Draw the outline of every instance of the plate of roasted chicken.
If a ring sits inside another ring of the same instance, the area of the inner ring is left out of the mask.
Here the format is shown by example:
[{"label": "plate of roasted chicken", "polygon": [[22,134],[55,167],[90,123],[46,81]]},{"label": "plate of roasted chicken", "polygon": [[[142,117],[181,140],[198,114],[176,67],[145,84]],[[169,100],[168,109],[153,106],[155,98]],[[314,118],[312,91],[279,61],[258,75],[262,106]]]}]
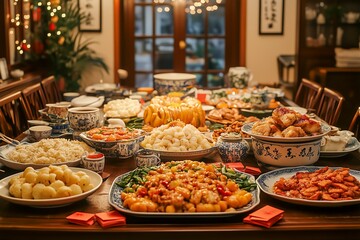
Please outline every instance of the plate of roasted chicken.
[{"label": "plate of roasted chicken", "polygon": [[253,137],[264,140],[268,141],[279,142],[304,142],[319,139],[323,136],[330,132],[331,128],[328,124],[319,121],[311,118],[304,114],[299,113],[293,110],[286,108],[282,107],[274,110],[271,116],[252,123],[248,123],[243,126],[242,129],[243,132]]}]

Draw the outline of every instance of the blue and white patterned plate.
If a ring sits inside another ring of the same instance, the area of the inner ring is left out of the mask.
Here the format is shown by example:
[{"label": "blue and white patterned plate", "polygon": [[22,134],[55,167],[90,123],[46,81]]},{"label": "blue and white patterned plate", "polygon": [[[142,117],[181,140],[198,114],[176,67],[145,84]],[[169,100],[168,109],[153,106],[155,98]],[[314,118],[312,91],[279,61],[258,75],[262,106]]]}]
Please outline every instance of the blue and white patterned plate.
[{"label": "blue and white patterned plate", "polygon": [[258,139],[259,139],[272,142],[304,142],[313,141],[319,139],[320,139],[325,135],[330,132],[331,128],[328,124],[321,123],[321,133],[317,135],[312,136],[298,137],[278,137],[266,136],[252,133],[252,127],[255,122],[251,122],[251,123],[244,124],[241,130],[245,133]]},{"label": "blue and white patterned plate", "polygon": [[[260,191],[258,186],[252,193],[252,198],[251,202],[244,207],[240,208],[233,212],[196,212],[192,213],[188,212],[182,213],[175,213],[153,212],[138,212],[132,211],[124,207],[121,198],[121,193],[123,189],[115,183],[120,181],[124,177],[133,172],[131,171],[119,176],[115,178],[110,189],[108,197],[109,204],[122,213],[138,217],[159,217],[166,218],[170,217],[175,218],[191,218],[198,217],[202,218],[207,217],[205,218],[214,217],[228,217],[247,212],[251,210],[257,206],[260,202]],[[242,173],[248,176],[255,182],[255,178],[251,175],[246,173]]]},{"label": "blue and white patterned plate", "polygon": [[360,144],[358,140],[354,137],[352,137],[349,141],[347,145],[346,145],[344,150],[342,151],[320,151],[320,155],[321,157],[334,158],[344,156],[349,153],[357,150],[360,148]]},{"label": "blue and white patterned plate", "polygon": [[[277,181],[281,178],[289,179],[298,172],[313,172],[324,167],[316,166],[301,166],[299,167],[283,168],[271,171],[260,175],[256,181],[261,190],[268,195],[277,199],[290,203],[302,205],[321,207],[335,207],[351,205],[360,204],[360,199],[348,200],[335,201],[315,200],[310,200],[297,198],[293,198],[280,195],[273,193],[273,187],[276,181]],[[359,180],[360,180],[360,171],[350,170],[350,174]]]}]

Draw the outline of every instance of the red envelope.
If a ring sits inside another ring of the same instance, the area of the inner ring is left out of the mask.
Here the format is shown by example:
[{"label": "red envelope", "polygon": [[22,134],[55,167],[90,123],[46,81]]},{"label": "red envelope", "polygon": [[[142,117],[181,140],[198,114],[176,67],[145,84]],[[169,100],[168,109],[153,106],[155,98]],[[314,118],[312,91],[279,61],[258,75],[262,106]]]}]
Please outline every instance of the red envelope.
[{"label": "red envelope", "polygon": [[109,212],[104,212],[95,214],[97,220],[100,225],[105,228],[106,227],[116,226],[126,224],[126,217],[125,217],[118,212],[116,211],[111,211]]},{"label": "red envelope", "polygon": [[95,220],[95,215],[90,213],[80,212],[76,212],[66,217],[67,220],[72,223],[85,226],[89,226],[94,224]]},{"label": "red envelope", "polygon": [[263,226],[269,228],[278,221],[283,218],[283,212],[285,211],[267,205],[262,208],[250,214],[242,220],[246,223],[249,223],[258,225]]}]

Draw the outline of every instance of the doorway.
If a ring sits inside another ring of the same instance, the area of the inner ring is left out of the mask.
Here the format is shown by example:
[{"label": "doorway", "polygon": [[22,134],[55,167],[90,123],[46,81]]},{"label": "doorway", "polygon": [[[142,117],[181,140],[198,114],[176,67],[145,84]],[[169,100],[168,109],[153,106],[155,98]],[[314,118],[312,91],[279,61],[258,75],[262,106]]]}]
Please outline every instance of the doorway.
[{"label": "doorway", "polygon": [[[121,0],[119,4],[119,39],[114,42],[119,41],[119,51],[115,57],[119,59],[117,67],[127,70],[129,74],[128,79],[120,85],[134,87],[153,87],[153,74],[168,72],[183,72],[195,74],[197,78],[197,85],[210,88],[224,86],[225,76],[229,67],[244,64],[244,44],[240,44],[246,38],[240,36],[245,32],[244,25],[239,22],[245,19],[244,1],[220,0],[207,1],[195,0]],[[199,5],[200,1],[205,3]]]}]

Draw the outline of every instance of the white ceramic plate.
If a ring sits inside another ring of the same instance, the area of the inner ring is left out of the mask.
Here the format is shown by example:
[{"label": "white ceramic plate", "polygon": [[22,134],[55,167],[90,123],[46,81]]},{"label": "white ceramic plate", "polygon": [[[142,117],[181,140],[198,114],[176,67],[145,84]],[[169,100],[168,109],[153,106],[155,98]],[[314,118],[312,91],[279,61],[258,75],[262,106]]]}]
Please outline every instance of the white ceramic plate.
[{"label": "white ceramic plate", "polygon": [[331,128],[328,124],[321,123],[321,134],[316,135],[312,136],[298,137],[287,137],[289,138],[281,137],[277,137],[265,136],[252,133],[251,129],[254,123],[253,121],[252,123],[248,123],[244,125],[243,124],[242,131],[245,133],[256,138],[267,141],[276,142],[303,142],[314,141],[321,138],[325,135],[330,132]]},{"label": "white ceramic plate", "polygon": [[172,161],[172,160],[176,161],[183,160],[199,160],[211,154],[214,150],[218,149],[215,147],[210,147],[212,148],[201,150],[190,151],[182,152],[175,152],[163,151],[151,149],[147,149],[147,150],[160,154],[160,156],[161,160],[168,161]]},{"label": "white ceramic plate", "polygon": [[90,170],[85,169],[81,168],[69,168],[75,172],[82,171],[86,173],[90,177],[90,181],[94,186],[94,188],[87,192],[78,195],[67,197],[62,198],[46,199],[22,199],[13,197],[9,195],[8,185],[11,178],[18,175],[22,173],[22,172],[12,175],[0,180],[0,198],[1,198],[12,203],[33,207],[42,208],[51,208],[65,206],[84,199],[95,192],[102,184],[102,177],[98,174]]},{"label": "white ceramic plate", "polygon": [[286,108],[297,112],[303,115],[307,113],[307,109],[306,108],[298,107],[286,107]]},{"label": "white ceramic plate", "polygon": [[[298,172],[313,172],[318,169],[323,168],[319,166],[301,166],[299,167],[283,168],[271,171],[260,175],[256,181],[258,185],[262,191],[270,196],[283,201],[290,203],[302,205],[321,207],[336,207],[350,205],[360,204],[360,199],[348,200],[336,201],[314,200],[310,200],[297,198],[293,198],[279,195],[275,194],[272,189],[276,181],[278,181],[281,177],[286,179],[290,178]],[[360,171],[350,170],[350,174],[360,180]]]},{"label": "white ceramic plate", "polygon": [[344,150],[342,151],[320,151],[320,155],[321,157],[334,158],[344,156],[349,153],[357,150],[360,148],[360,144],[356,138],[354,137],[352,137],[349,141]]},{"label": "white ceramic plate", "polygon": [[[10,152],[15,149],[15,146],[10,145],[0,146],[0,162],[7,167],[8,167],[15,170],[23,170],[28,167],[32,167],[36,169],[44,167],[49,166],[49,164],[42,164],[26,163],[22,163],[13,161],[7,158],[6,155]],[[81,160],[81,158],[80,158],[73,161],[72,161],[57,163],[51,164],[54,165],[66,165],[70,167],[74,167],[79,165]],[[32,144],[30,143],[24,143],[27,144]]]},{"label": "white ceramic plate", "polygon": [[202,109],[206,112],[213,110],[215,107],[210,105],[202,105]]},{"label": "white ceramic plate", "polygon": [[[122,178],[131,173],[132,172],[128,172],[115,178],[110,189],[108,198],[109,204],[122,213],[134,216],[141,217],[162,217],[189,218],[200,217],[204,218],[221,217],[228,217],[250,211],[260,203],[260,191],[258,187],[252,192],[252,201],[247,205],[233,212],[206,212],[184,213],[174,213],[152,212],[138,212],[132,211],[124,207],[122,203],[121,196],[122,188],[116,184]],[[255,177],[246,173],[242,173],[248,176],[252,179]]]}]

